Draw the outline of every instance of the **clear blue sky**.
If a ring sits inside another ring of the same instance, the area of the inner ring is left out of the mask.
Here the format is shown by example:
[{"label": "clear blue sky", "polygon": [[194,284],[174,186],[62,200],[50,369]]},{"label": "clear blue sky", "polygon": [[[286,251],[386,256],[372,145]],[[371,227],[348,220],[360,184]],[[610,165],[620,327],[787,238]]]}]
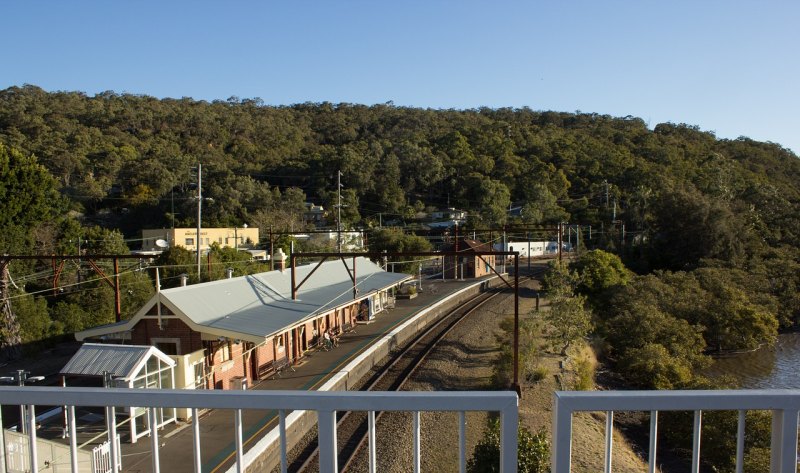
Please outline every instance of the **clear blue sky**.
[{"label": "clear blue sky", "polygon": [[651,127],[667,121],[697,125],[724,138],[746,137],[779,143],[800,153],[800,1],[672,1],[544,1],[346,1],[34,1],[3,1],[0,34],[0,88],[29,83],[49,90],[83,91],[91,95],[107,90],[163,97],[189,97],[206,100],[261,97],[267,105],[327,101],[369,104],[393,101],[395,105],[436,108],[513,107],[642,117]]}]

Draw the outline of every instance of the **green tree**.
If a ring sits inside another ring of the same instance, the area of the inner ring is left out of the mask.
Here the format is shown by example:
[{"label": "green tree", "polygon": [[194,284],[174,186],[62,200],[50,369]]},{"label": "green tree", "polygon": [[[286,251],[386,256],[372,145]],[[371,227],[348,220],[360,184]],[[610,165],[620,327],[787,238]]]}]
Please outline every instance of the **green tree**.
[{"label": "green tree", "polygon": [[568,265],[557,260],[552,260],[548,265],[548,270],[543,277],[542,283],[542,287],[549,297],[554,299],[559,298],[571,297],[575,292],[579,282],[576,273],[570,270]]},{"label": "green tree", "polygon": [[193,252],[182,247],[172,246],[157,257],[154,263],[160,272],[160,279],[162,288],[178,287],[181,283],[181,275],[186,274],[190,283],[194,283],[198,282],[196,256]]},{"label": "green tree", "polygon": [[613,287],[626,285],[631,277],[631,273],[625,266],[619,257],[611,253],[600,250],[592,250],[581,255],[569,267],[577,273],[579,284],[577,290],[586,294],[597,295]]},{"label": "green tree", "polygon": [[478,208],[484,225],[494,226],[504,224],[508,216],[507,211],[510,205],[510,193],[507,186],[504,183],[494,180],[473,172],[469,174],[466,180],[466,184],[465,197],[468,208]]},{"label": "green tree", "polygon": [[3,253],[23,253],[32,244],[32,230],[47,221],[62,207],[62,200],[56,191],[56,182],[44,166],[38,163],[35,157],[26,155],[15,149],[7,147],[0,141],[0,247]]},{"label": "green tree", "polygon": [[671,389],[686,388],[695,380],[694,374],[709,365],[709,359],[704,353],[706,345],[702,332],[703,326],[694,326],[685,320],[674,317],[661,311],[653,305],[653,301],[643,298],[634,301],[603,324],[602,332],[611,351],[610,356],[616,363],[618,369],[628,382],[639,387],[654,389]]},{"label": "green tree", "polygon": [[703,258],[719,259],[739,264],[745,256],[745,249],[750,238],[748,226],[734,213],[727,202],[711,198],[690,187],[665,190],[656,203],[651,253],[650,258],[654,267],[670,269],[695,269]]},{"label": "green tree", "polygon": [[218,243],[214,242],[211,246],[210,250],[206,257],[212,261],[211,268],[211,272],[208,277],[211,281],[226,277],[226,272],[229,268],[233,270],[234,276],[239,276],[251,274],[266,270],[262,263],[256,262],[252,260],[252,256],[247,251],[238,251],[234,248],[228,247],[221,247]]},{"label": "green tree", "polygon": [[547,293],[547,297],[550,303],[548,308],[542,312],[542,318],[546,325],[546,335],[553,347],[559,349],[562,355],[566,355],[568,348],[575,342],[587,336],[593,327],[591,312],[585,308],[586,296],[575,294],[578,281],[576,273],[570,271],[567,265],[558,261],[553,261],[543,279],[543,288]]},{"label": "green tree", "polygon": [[584,306],[586,301],[585,296],[579,296],[569,297],[559,297],[550,300],[549,309],[542,312],[543,319],[547,325],[546,334],[553,347],[559,349],[562,356],[566,356],[568,348],[576,342],[583,339],[589,334],[593,327],[591,314]]},{"label": "green tree", "polygon": [[548,223],[558,223],[569,219],[570,215],[558,203],[557,198],[549,189],[545,184],[537,183],[532,185],[528,192],[527,202],[523,205],[521,218],[524,223],[534,225]]},{"label": "green tree", "polygon": [[24,344],[32,344],[35,346],[38,341],[43,340],[61,333],[60,327],[54,325],[49,315],[47,304],[44,298],[27,295],[22,295],[14,298],[13,304],[14,312],[19,321],[21,338]]},{"label": "green tree", "polygon": [[[431,251],[431,245],[429,241],[419,236],[406,234],[400,230],[395,228],[384,228],[374,230],[369,233],[369,250],[373,252],[388,252],[392,253],[405,252],[426,252]],[[413,274],[417,271],[420,263],[409,263],[407,262],[396,266],[395,270],[399,272],[404,272]],[[409,258],[400,258],[405,261]]]}]

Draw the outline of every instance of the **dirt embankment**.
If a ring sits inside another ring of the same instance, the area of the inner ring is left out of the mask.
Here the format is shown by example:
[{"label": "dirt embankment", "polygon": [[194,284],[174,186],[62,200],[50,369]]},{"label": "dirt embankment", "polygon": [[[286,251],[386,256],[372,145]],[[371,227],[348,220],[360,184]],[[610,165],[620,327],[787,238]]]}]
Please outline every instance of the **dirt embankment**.
[{"label": "dirt embankment", "polygon": [[[492,368],[499,353],[500,321],[513,314],[513,296],[458,327],[450,340],[442,346],[406,389],[411,390],[474,390],[491,388]],[[577,360],[586,359],[596,364],[591,348],[583,346],[570,350],[570,358],[544,353],[539,360],[539,365],[547,370],[547,375],[538,382],[521,381],[523,393],[520,402],[520,423],[533,432],[544,429],[551,439],[553,392],[557,390],[572,389],[577,381],[576,368]],[[457,471],[458,431],[456,414],[436,413],[422,416],[422,465],[424,471]],[[603,472],[605,445],[605,413],[587,413],[576,415],[573,424],[573,472]],[[647,464],[621,433],[615,430],[612,467],[615,472],[647,471]],[[467,452],[470,457],[476,444],[481,440],[488,416],[484,413],[467,416]],[[520,314],[524,317],[535,317],[535,290],[539,290],[537,282],[528,282],[528,289],[520,292]],[[392,455],[395,461],[384,463],[382,471],[407,471],[411,459],[407,450],[398,448]],[[395,422],[408,425],[409,436],[411,419],[397,418]],[[547,310],[546,301],[541,300],[540,310]],[[395,438],[392,444],[399,445],[403,442]]]}]

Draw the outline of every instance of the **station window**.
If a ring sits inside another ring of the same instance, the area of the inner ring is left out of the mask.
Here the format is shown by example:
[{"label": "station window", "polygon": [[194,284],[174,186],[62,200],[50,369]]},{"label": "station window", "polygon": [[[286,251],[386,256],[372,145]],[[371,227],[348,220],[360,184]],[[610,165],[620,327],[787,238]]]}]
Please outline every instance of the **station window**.
[{"label": "station window", "polygon": [[194,238],[186,238],[185,241],[185,245],[188,246],[193,246],[194,244]]},{"label": "station window", "polygon": [[231,350],[230,343],[228,342],[223,342],[220,348],[221,357],[221,361],[227,361],[231,359]]},{"label": "station window", "polygon": [[198,362],[193,365],[194,369],[194,375],[195,381],[194,383],[195,389],[206,389],[206,385],[205,362]]}]

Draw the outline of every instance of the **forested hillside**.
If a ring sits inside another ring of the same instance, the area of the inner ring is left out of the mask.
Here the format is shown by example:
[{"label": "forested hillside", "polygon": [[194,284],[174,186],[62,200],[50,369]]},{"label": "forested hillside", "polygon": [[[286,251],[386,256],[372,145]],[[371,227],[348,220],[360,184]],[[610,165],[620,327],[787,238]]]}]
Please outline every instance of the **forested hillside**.
[{"label": "forested hillside", "polygon": [[[203,226],[248,224],[285,230],[298,225],[304,200],[333,208],[337,171],[342,171],[344,224],[371,227],[381,218],[401,222],[425,207],[459,207],[471,211],[471,225],[483,228],[514,222],[532,224],[566,221],[607,228],[624,226],[632,237],[623,255],[628,266],[643,274],[654,270],[687,271],[701,267],[732,268],[753,276],[772,301],[784,327],[797,321],[798,241],[800,234],[800,160],[781,145],[746,139],[724,140],[690,125],[664,123],[651,129],[639,118],[580,113],[541,112],[528,109],[431,110],[381,105],[310,103],[277,107],[264,105],[258,98],[208,102],[185,99],[164,99],[107,92],[92,97],[79,92],[48,93],[32,85],[0,90],[0,138],[2,253],[76,253],[78,237],[104,245],[136,235],[140,228],[195,224],[195,165],[203,164],[203,195],[214,200],[204,207]],[[39,307],[45,327],[31,328],[27,340],[83,326],[52,312],[60,301],[55,297],[39,304],[38,298],[14,304]],[[510,221],[507,210],[511,206],[523,206],[522,216]],[[603,248],[620,251],[618,242],[606,238]],[[18,273],[33,272],[33,268],[20,265]],[[44,318],[63,321],[55,327]]]}]

